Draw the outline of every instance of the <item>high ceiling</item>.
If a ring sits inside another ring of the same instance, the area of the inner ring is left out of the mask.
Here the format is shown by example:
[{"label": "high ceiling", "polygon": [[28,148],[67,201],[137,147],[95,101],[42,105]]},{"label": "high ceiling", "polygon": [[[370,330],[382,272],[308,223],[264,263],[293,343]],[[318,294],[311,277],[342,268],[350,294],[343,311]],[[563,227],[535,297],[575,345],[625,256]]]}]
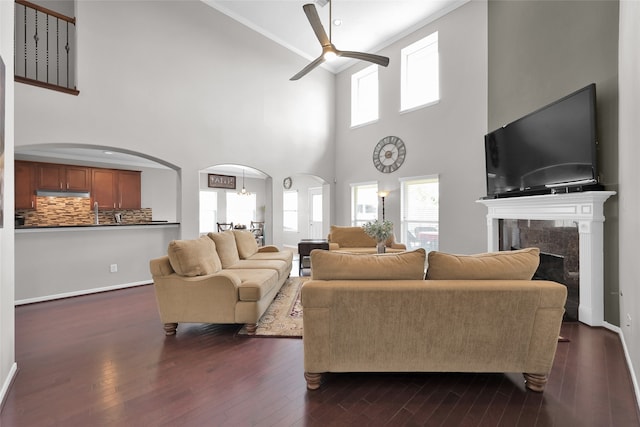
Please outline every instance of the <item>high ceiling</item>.
[{"label": "high ceiling", "polygon": [[[303,11],[303,4],[314,3],[326,32],[329,34],[329,11],[331,6],[333,20],[340,19],[341,25],[332,25],[331,34],[332,41],[338,49],[374,53],[430,22],[469,1],[470,0],[336,0],[329,3],[325,0],[201,0],[205,3],[311,61],[321,55],[321,48]],[[335,73],[351,65],[353,60],[339,58],[322,66]],[[293,75],[299,70],[291,70]]]}]

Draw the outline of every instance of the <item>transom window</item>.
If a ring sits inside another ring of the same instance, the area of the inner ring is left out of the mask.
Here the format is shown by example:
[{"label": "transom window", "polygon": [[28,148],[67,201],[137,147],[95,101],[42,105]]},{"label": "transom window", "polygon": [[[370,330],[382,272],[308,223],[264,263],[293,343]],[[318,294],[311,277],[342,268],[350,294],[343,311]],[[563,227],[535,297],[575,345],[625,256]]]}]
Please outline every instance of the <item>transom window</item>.
[{"label": "transom window", "polygon": [[351,126],[357,126],[377,120],[379,115],[378,100],[378,66],[374,64],[352,75],[351,80]]},{"label": "transom window", "polygon": [[438,32],[435,32],[430,35],[408,46],[401,50],[401,111],[405,111],[424,106],[437,102],[440,98],[439,87],[439,65],[438,42]]}]

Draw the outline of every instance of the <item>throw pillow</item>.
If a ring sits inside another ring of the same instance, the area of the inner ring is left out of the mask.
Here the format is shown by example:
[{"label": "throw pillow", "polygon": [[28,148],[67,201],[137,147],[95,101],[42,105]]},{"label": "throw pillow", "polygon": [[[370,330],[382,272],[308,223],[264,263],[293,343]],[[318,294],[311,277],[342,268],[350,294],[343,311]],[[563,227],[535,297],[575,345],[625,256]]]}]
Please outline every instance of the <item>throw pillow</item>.
[{"label": "throw pillow", "polygon": [[174,271],[179,275],[191,277],[216,273],[222,269],[221,261],[216,251],[215,243],[205,235],[200,238],[191,240],[174,240],[169,243],[168,250],[168,255],[170,263]]},{"label": "throw pillow", "polygon": [[256,239],[254,235],[251,231],[243,230],[233,230],[234,235],[238,252],[240,259],[248,259],[253,255],[258,252],[258,245]]},{"label": "throw pillow", "polygon": [[235,264],[240,260],[237,248],[234,234],[232,230],[228,230],[223,232],[210,232],[208,235],[215,243],[216,250],[221,261],[223,269],[228,268]]},{"label": "throw pillow", "polygon": [[428,267],[426,279],[431,280],[531,280],[539,264],[539,248],[526,248],[521,250],[495,252],[472,255],[457,255],[434,251],[428,253]]},{"label": "throw pillow", "polygon": [[420,248],[413,251],[382,254],[370,254],[346,253],[337,251],[315,250],[311,252],[312,279],[321,280],[422,280],[424,276],[424,269],[426,254],[424,249]]}]

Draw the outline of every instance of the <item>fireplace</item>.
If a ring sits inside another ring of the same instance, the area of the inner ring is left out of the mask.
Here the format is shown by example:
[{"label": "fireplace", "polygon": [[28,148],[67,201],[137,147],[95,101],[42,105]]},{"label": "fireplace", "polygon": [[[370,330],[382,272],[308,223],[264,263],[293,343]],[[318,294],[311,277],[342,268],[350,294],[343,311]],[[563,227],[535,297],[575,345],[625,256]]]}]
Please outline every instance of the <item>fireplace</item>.
[{"label": "fireplace", "polygon": [[499,231],[499,250],[511,250],[537,246],[540,250],[540,264],[533,276],[534,280],[549,280],[564,284],[567,288],[568,294],[565,309],[564,321],[578,321],[579,293],[579,235],[577,221],[531,220],[501,219]]},{"label": "fireplace", "polygon": [[[554,226],[574,224],[578,235],[577,242],[578,272],[569,267],[570,273],[577,275],[577,320],[592,326],[604,326],[604,313],[603,224],[605,219],[603,212],[604,201],[616,193],[611,191],[590,191],[581,192],[479,200],[478,202],[487,205],[488,251],[497,251],[501,249],[501,236],[505,239],[501,226],[504,220],[522,220],[530,226],[533,221],[550,221]],[[551,245],[556,238],[552,238],[546,231],[528,237],[527,246],[536,246]],[[569,260],[566,254],[557,253],[555,249],[540,248],[542,253],[563,256],[563,263],[567,264]],[[518,228],[517,234],[522,238],[522,231]],[[514,246],[510,243],[503,250]]]}]

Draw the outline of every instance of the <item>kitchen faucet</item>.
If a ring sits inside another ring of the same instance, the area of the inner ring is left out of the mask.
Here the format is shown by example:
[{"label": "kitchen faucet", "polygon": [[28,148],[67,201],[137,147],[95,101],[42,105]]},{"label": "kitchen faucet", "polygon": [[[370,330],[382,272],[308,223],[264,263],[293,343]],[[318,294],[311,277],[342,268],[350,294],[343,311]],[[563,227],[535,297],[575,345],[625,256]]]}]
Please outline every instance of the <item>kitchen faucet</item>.
[{"label": "kitchen faucet", "polygon": [[94,208],[95,224],[97,225],[99,224],[98,207],[98,201],[94,202]]}]

